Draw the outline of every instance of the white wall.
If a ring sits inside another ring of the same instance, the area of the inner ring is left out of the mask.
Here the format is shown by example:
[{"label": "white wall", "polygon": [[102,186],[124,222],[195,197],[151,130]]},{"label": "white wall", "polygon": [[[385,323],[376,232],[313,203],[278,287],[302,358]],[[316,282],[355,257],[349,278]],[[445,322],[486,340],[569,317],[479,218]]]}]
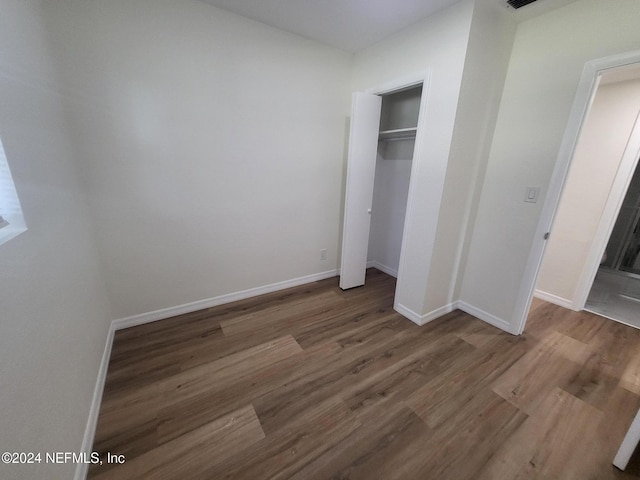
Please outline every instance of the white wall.
[{"label": "white wall", "polygon": [[589,60],[636,49],[640,43],[640,31],[637,27],[640,5],[636,0],[619,0],[604,2],[597,0],[582,0],[519,24],[516,35],[484,182],[461,290],[461,299],[516,328],[519,313],[515,311],[529,253],[532,247],[542,201],[534,204],[523,202],[526,186],[539,186],[544,197],[558,152],[583,66]]},{"label": "white wall", "polygon": [[406,264],[402,266],[395,301],[417,321],[425,312],[425,294],[429,273],[431,254],[434,244],[444,180],[450,149],[473,8],[473,1],[464,0],[377,44],[356,54],[352,86],[354,91],[374,90],[404,78],[425,74],[429,70],[431,74],[428,94],[428,105],[424,117],[420,121],[424,123],[422,139],[419,134],[415,145],[424,144],[420,154],[415,159],[411,181],[413,185],[409,200],[409,213],[407,217]]},{"label": "white wall", "polygon": [[[434,251],[427,287],[425,291],[425,311],[436,310],[458,300],[476,212],[503,89],[516,27],[514,12],[506,9],[492,1],[477,0],[475,4],[456,116],[456,120],[448,163]],[[472,311],[477,315],[481,312]]]},{"label": "white wall", "polygon": [[415,140],[409,139],[379,142],[376,166],[368,255],[368,261],[373,262],[384,271],[396,275],[399,264],[410,177],[413,152]]},{"label": "white wall", "polygon": [[0,477],[4,479],[72,478],[76,465],[45,465],[43,452],[80,450],[99,365],[104,350],[111,314],[109,310],[86,210],[86,198],[76,176],[72,151],[69,146],[68,129],[58,83],[45,36],[46,26],[41,3],[35,0],[0,0],[0,132],[28,228],[26,232],[0,246],[0,406],[1,416],[0,443],[3,452],[42,452],[44,463],[37,465],[0,465]]},{"label": "white wall", "polygon": [[556,297],[565,304],[575,303],[586,260],[590,252],[621,160],[640,109],[640,80],[600,85],[578,142],[560,201],[537,281],[537,288],[547,297]]},{"label": "white wall", "polygon": [[[351,55],[192,0],[115,0],[107,2],[66,1],[50,2],[49,21],[56,28],[53,40],[63,72],[75,130],[74,143],[85,159],[81,171],[91,193],[92,214],[96,220],[115,317],[124,317],[336,269],[339,255],[342,184],[347,119],[349,110]],[[328,249],[328,260],[320,261],[320,249]]]}]

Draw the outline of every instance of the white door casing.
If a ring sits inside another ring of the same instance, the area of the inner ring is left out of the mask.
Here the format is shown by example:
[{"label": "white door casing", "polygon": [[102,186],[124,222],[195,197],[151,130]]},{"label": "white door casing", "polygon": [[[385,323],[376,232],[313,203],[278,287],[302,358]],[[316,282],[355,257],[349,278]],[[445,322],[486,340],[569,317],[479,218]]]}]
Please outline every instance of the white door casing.
[{"label": "white door casing", "polygon": [[597,88],[599,84],[599,74],[605,70],[640,63],[640,51],[633,51],[590,61],[585,64],[577,90],[572,108],[556,162],[544,201],[537,227],[535,241],[530,251],[513,315],[514,325],[513,334],[521,334],[524,329],[546,243],[545,234],[550,231],[557,209],[569,168],[582,127],[587,116]]}]

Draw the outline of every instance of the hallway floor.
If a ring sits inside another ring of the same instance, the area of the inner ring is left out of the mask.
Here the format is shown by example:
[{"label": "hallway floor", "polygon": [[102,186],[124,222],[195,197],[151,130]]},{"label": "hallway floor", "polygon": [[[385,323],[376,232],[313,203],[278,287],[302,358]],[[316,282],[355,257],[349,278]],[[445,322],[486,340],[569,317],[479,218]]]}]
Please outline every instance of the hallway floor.
[{"label": "hallway floor", "polygon": [[640,279],[614,274],[601,269],[596,276],[585,307],[585,310],[589,311],[640,329]]}]

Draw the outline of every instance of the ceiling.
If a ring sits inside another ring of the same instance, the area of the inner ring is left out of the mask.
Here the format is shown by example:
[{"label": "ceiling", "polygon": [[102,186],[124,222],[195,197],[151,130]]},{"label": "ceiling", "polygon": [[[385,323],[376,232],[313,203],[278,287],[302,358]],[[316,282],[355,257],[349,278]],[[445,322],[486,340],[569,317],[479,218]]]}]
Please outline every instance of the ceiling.
[{"label": "ceiling", "polygon": [[[372,45],[422,19],[460,0],[201,0],[204,2],[237,14],[320,42],[350,52],[355,52]],[[516,11],[506,6],[506,0],[485,0],[494,3],[501,8],[509,9],[515,20],[521,21],[576,0],[540,0]]]}]

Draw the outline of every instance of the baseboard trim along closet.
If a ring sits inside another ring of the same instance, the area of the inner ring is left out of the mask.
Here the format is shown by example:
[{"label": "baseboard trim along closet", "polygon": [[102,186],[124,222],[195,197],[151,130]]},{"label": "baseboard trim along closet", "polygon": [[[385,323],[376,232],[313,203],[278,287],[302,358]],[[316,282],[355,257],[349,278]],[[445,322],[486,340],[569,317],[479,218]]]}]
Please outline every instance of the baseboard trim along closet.
[{"label": "baseboard trim along closet", "polygon": [[483,310],[468,304],[462,301],[457,301],[455,304],[457,308],[485,322],[511,334],[515,335],[519,334],[515,330],[517,327],[506,321],[498,317]]},{"label": "baseboard trim along closet", "polygon": [[455,303],[451,303],[425,314],[419,314],[399,303],[394,303],[394,310],[413,322],[420,326],[424,325],[446,314],[451,312],[457,308]]},{"label": "baseboard trim along closet", "polygon": [[[105,346],[98,373],[91,404],[82,444],[81,451],[90,455],[93,445],[101,403],[105,383],[111,354],[115,331],[114,322],[112,322],[107,334]],[[74,480],[85,480],[88,472],[89,465],[80,461],[76,468]]]},{"label": "baseboard trim along closet", "polygon": [[556,305],[576,311],[580,310],[576,308],[571,300],[555,295],[536,289],[534,292],[534,296],[545,301],[552,303]]},{"label": "baseboard trim along closet", "polygon": [[214,307],[220,305],[261,295],[337,276],[338,272],[336,269],[328,271],[297,278],[236,292],[175,306],[114,320],[113,324],[116,330],[127,328],[173,317],[179,315],[190,313],[203,309]]},{"label": "baseboard trim along closet", "polygon": [[440,317],[457,309],[461,310],[489,324],[509,333],[516,335],[514,328],[510,323],[498,317],[478,308],[461,301],[455,301],[425,314],[419,314],[399,303],[394,303],[394,310],[413,322],[420,326],[424,325]]},{"label": "baseboard trim along closet", "polygon": [[367,268],[371,268],[372,267],[377,269],[395,278],[397,278],[398,274],[398,270],[395,270],[374,260],[375,261],[371,261],[367,262]]}]

